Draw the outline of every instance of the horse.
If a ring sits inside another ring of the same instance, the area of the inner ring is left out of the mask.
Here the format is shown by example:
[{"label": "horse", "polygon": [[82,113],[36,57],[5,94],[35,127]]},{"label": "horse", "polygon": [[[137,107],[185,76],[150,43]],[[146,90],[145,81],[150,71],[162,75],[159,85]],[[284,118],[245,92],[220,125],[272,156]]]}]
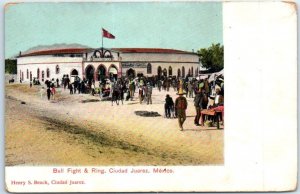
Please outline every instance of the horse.
[{"label": "horse", "polygon": [[117,105],[119,105],[119,101],[120,91],[117,85],[113,84],[112,84],[111,88],[112,86],[111,93],[111,99],[112,105],[113,107],[113,102],[115,101]]},{"label": "horse", "polygon": [[9,83],[14,83],[14,78],[13,78],[9,80]]},{"label": "horse", "polygon": [[122,103],[123,106],[124,97],[124,93],[125,93],[127,89],[125,84],[124,84],[120,86],[120,96],[119,97]]},{"label": "horse", "polygon": [[124,87],[121,86],[123,85],[118,85],[114,87],[113,86],[112,92],[112,97],[111,95],[112,107],[113,105],[114,100],[118,106],[119,105],[119,101],[123,102],[122,103],[123,106],[124,94]]}]

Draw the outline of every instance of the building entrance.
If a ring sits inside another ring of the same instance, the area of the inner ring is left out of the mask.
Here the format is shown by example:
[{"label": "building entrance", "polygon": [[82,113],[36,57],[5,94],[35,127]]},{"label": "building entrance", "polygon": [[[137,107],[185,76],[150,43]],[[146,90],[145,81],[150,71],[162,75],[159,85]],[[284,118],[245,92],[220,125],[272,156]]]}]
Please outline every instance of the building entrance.
[{"label": "building entrance", "polygon": [[94,67],[90,65],[86,67],[85,76],[85,78],[89,81],[90,81],[94,80]]},{"label": "building entrance", "polygon": [[99,81],[103,81],[105,79],[106,75],[106,70],[104,66],[100,65],[98,68],[97,75],[97,80]]},{"label": "building entrance", "polygon": [[116,81],[118,77],[118,72],[117,68],[113,65],[109,68],[109,74],[110,78],[109,76],[110,80],[112,80]]}]

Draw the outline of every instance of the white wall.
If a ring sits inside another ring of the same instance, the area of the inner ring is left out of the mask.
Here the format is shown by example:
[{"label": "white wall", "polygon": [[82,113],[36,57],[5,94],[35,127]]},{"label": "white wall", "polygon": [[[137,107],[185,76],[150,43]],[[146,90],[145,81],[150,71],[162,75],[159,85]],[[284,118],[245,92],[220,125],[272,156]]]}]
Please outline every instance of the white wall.
[{"label": "white wall", "polygon": [[83,59],[82,57],[55,57],[51,55],[38,55],[40,56],[35,56],[21,57],[17,58],[17,63],[20,64],[26,64],[43,63],[61,63],[65,62],[70,63],[80,62],[81,63]]},{"label": "white wall", "polygon": [[[54,58],[57,58],[55,57],[52,58],[48,57],[31,57],[27,60],[24,56],[23,58],[18,58],[17,72],[18,82],[20,79],[20,71],[23,72],[23,81],[28,82],[30,81],[30,72],[32,72],[32,79],[37,76],[37,70],[39,67],[40,73],[40,81],[42,81],[42,71],[44,71],[44,82],[46,79],[52,79],[53,77],[56,81],[57,78],[61,79],[62,78],[64,74],[68,74],[70,76],[71,71],[75,68],[78,72],[80,77],[82,77],[82,63],[80,62],[75,62],[73,58],[69,58],[60,57],[62,62],[58,61],[54,62]],[[58,65],[60,69],[58,75],[56,72],[56,66]],[[47,68],[49,69],[50,73],[50,74],[49,78],[47,78]],[[28,71],[28,78],[27,75],[27,69]],[[44,63],[40,62],[44,60]],[[31,64],[28,62],[32,62]],[[21,63],[19,62],[23,62],[23,64]]]},{"label": "white wall", "polygon": [[[172,69],[172,74],[173,76],[177,76],[177,72],[179,68],[182,76],[182,68],[184,65],[185,71],[185,75],[187,75],[189,68],[190,70],[193,66],[193,75],[195,76],[196,69],[200,70],[199,59],[199,57],[195,54],[172,54],[166,53],[168,54],[154,53],[121,53],[121,56],[122,62],[130,61],[134,61],[138,62],[139,61],[149,63],[147,62],[151,63],[152,67],[152,72],[151,74],[147,74],[147,68],[136,68],[135,70],[136,74],[141,73],[146,76],[150,76],[157,75],[157,70],[160,65],[163,71],[165,67],[167,71],[167,76],[169,76],[169,68],[171,65]],[[127,70],[131,69],[122,67],[122,75],[126,75]]]},{"label": "white wall", "polygon": [[[39,67],[40,71],[40,80],[42,80],[42,71],[44,71],[44,80],[49,79],[47,80],[54,78],[54,79],[58,78],[60,79],[62,78],[64,74],[68,74],[70,77],[71,70],[75,69],[78,71],[79,75],[79,77],[82,77],[82,65],[78,63],[79,64],[60,63],[56,64],[42,64],[22,65],[18,65],[18,81],[20,78],[20,71],[23,72],[24,76],[24,80],[22,81],[29,81],[30,77],[30,70],[32,73],[32,78],[37,77],[37,70]],[[60,69],[58,75],[56,72],[56,65],[58,65]],[[47,78],[47,67],[50,71],[50,75],[49,78]],[[28,79],[27,76],[27,69],[28,71]]]},{"label": "white wall", "polygon": [[[159,65],[163,71],[165,67],[167,71],[167,76],[171,76],[169,74],[169,68],[171,65],[172,69],[172,76],[177,76],[177,72],[179,68],[182,76],[182,67],[186,68],[185,69],[185,77],[188,73],[188,70],[192,68],[193,66],[193,75],[195,76],[196,69],[200,70],[200,68],[199,64],[195,63],[151,63],[152,67],[152,70],[151,74],[147,74],[147,68],[136,68],[134,69],[136,73],[136,74],[141,73],[143,73],[144,76],[152,76],[157,75]],[[122,68],[122,75],[126,75],[127,70],[131,69],[129,68]]]},{"label": "white wall", "polygon": [[[51,55],[43,55],[39,56],[35,56],[21,57],[17,59],[17,72],[18,82],[20,79],[20,71],[23,72],[23,81],[30,81],[30,70],[32,73],[32,78],[37,77],[37,69],[40,68],[40,79],[42,82],[42,71],[44,71],[44,80],[49,79],[53,79],[62,78],[64,74],[68,74],[70,76],[71,71],[75,68],[78,72],[80,78],[84,78],[85,70],[88,65],[92,65],[96,71],[99,65],[104,65],[106,69],[106,72],[108,72],[109,68],[112,64],[116,66],[118,70],[118,74],[126,75],[126,73],[129,68],[120,68],[120,61],[84,62],[84,58],[80,57],[55,57]],[[184,65],[185,71],[185,75],[187,75],[189,69],[193,66],[193,76],[197,68],[197,66],[200,71],[199,58],[196,54],[172,54],[150,53],[120,53],[121,58],[122,62],[131,61],[139,61],[148,62],[152,64],[152,73],[147,75],[147,68],[135,68],[136,73],[142,73],[146,76],[150,76],[157,75],[158,66],[161,66],[162,70],[167,69],[167,74],[169,77],[169,66],[173,67],[172,68],[172,75],[176,75],[179,68],[182,76],[182,68]],[[116,52],[111,52],[116,60],[118,57]],[[48,67],[50,71],[50,77],[48,78],[46,77]],[[56,66],[59,65],[60,70],[58,74],[56,72]],[[93,52],[88,53],[88,59],[92,56]],[[27,68],[28,70],[28,79],[27,76]],[[83,63],[83,69],[81,68]],[[83,56],[85,57],[85,53]]]},{"label": "white wall", "polygon": [[121,53],[122,62],[123,61],[155,61],[174,62],[192,62],[199,63],[199,57],[195,54],[172,54],[150,53]]}]

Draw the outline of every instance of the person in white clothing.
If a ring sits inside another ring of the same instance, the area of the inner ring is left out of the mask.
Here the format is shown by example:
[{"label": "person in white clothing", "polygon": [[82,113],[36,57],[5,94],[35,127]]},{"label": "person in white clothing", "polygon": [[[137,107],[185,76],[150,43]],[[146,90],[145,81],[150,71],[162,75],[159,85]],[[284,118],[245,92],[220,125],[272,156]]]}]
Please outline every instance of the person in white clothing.
[{"label": "person in white clothing", "polygon": [[43,86],[40,90],[40,94],[41,98],[42,99],[45,92],[45,90]]}]

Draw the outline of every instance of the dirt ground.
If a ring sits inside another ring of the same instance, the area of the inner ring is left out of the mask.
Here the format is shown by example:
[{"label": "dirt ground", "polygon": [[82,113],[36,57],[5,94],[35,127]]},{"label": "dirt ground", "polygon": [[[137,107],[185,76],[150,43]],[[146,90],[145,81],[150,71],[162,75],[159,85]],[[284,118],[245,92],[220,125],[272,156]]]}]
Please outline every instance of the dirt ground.
[{"label": "dirt ground", "polygon": [[6,85],[5,102],[5,155],[6,166],[23,165],[27,166],[69,165],[187,165],[216,165],[223,164],[224,160],[223,152],[224,148],[223,125],[220,129],[195,126],[193,122],[195,114],[192,98],[188,98],[187,120],[184,125],[184,131],[179,130],[177,119],[167,119],[163,117],[143,117],[135,115],[133,111],[155,111],[164,116],[163,104],[167,93],[175,100],[176,94],[171,88],[170,92],[153,90],[153,105],[139,104],[136,92],[134,101],[126,101],[122,104],[112,106],[110,101],[98,101],[100,96],[92,96],[88,94],[78,94],[70,95],[67,90],[58,89],[54,100],[47,101],[45,94],[40,96],[41,85],[29,88],[29,84],[13,84]]}]

